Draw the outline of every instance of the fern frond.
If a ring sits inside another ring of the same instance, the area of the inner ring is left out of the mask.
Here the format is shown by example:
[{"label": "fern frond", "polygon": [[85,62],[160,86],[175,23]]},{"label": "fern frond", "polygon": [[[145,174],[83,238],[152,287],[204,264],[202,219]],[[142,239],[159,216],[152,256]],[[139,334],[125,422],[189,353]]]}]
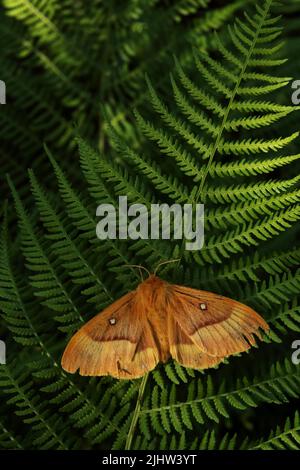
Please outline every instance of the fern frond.
[{"label": "fern frond", "polygon": [[300,155],[291,155],[289,156],[282,156],[276,157],[257,160],[253,159],[252,161],[242,160],[240,162],[224,163],[226,164],[216,163],[211,165],[209,172],[211,176],[225,177],[246,176],[257,176],[261,174],[266,174],[271,172],[276,169],[292,163],[296,161],[300,158]]},{"label": "fern frond", "polygon": [[229,265],[222,266],[219,270],[213,269],[210,267],[203,272],[202,276],[209,281],[236,280],[244,281],[251,280],[258,282],[264,279],[267,274],[273,275],[288,272],[290,268],[298,266],[300,259],[300,253],[298,248],[287,251],[271,253],[269,255],[261,256],[257,251],[252,255],[245,258],[240,258]]},{"label": "fern frond", "polygon": [[300,181],[300,177],[298,176],[291,179],[278,181],[274,180],[255,182],[247,184],[233,185],[228,186],[208,187],[207,190],[207,196],[214,204],[227,204],[231,202],[248,201],[269,197],[278,194],[287,190],[295,185]]},{"label": "fern frond", "polygon": [[255,445],[250,449],[255,450],[299,450],[300,446],[300,422],[298,410],[295,415],[293,420],[287,418],[283,427],[278,425],[276,429],[270,433],[269,438],[265,440],[261,439],[259,443]]},{"label": "fern frond", "polygon": [[[81,236],[88,239],[91,243],[95,244],[96,240],[95,234],[96,226],[95,221],[79,195],[68,180],[64,173],[48,150],[48,155],[54,169],[57,179],[61,196],[65,204],[68,215],[73,221],[76,228],[81,232]],[[109,251],[113,259],[114,266],[119,265],[125,265],[130,264],[130,260],[128,257],[128,253],[117,244],[108,239],[107,243]],[[101,252],[106,250],[106,246],[105,242],[101,248]],[[136,273],[133,274],[137,277]]]},{"label": "fern frond", "polygon": [[97,296],[88,299],[93,302],[97,302],[98,306],[104,305],[108,300],[112,301],[112,297],[107,288],[104,282],[95,271],[95,267],[91,266],[86,257],[81,251],[81,247],[75,242],[67,232],[65,228],[66,221],[62,221],[59,216],[55,211],[48,199],[45,193],[41,188],[33,172],[29,170],[29,175],[32,188],[32,192],[36,200],[41,216],[43,222],[49,233],[49,239],[53,241],[51,248],[54,254],[58,256],[62,261],[64,267],[72,278],[74,283],[82,286],[89,286],[81,291],[84,294],[93,290],[97,291]]},{"label": "fern frond", "polygon": [[73,330],[77,327],[84,321],[78,309],[66,288],[63,284],[58,273],[58,269],[50,259],[39,237],[33,227],[24,207],[12,182],[9,180],[10,187],[14,198],[16,210],[19,218],[20,227],[23,239],[23,252],[30,270],[34,273],[31,277],[31,283],[37,295],[44,298],[43,304],[57,312],[63,315],[55,318],[66,325],[59,327],[66,331],[70,329]]},{"label": "fern frond", "polygon": [[147,177],[157,190],[180,203],[188,201],[188,189],[175,177],[171,175],[168,176],[162,173],[160,167],[156,163],[146,159],[135,152],[123,141],[121,139],[111,127],[110,130],[110,134],[115,145],[120,154],[129,158],[133,164],[143,175]]},{"label": "fern frond", "polygon": [[[147,420],[148,425],[152,427],[153,432],[157,432],[157,426],[152,424],[159,420],[161,428],[168,432],[182,433],[184,429],[195,429],[196,423],[203,424],[208,419],[217,423],[221,420],[228,417],[229,409],[234,408],[241,410],[258,406],[260,402],[271,403],[280,403],[288,401],[288,397],[297,397],[300,377],[297,368],[291,364],[287,359],[284,364],[278,363],[272,366],[268,374],[261,378],[256,377],[251,379],[245,377],[237,381],[234,387],[230,391],[224,382],[216,389],[210,374],[207,375],[206,379],[198,378],[190,381],[186,391],[186,399],[181,399],[179,392],[181,386],[172,385],[161,390],[155,385],[141,412],[142,420]],[[146,431],[143,424],[140,432]]]},{"label": "fern frond", "polygon": [[47,409],[47,405],[41,398],[32,388],[32,383],[25,372],[19,373],[17,378],[15,374],[19,369],[15,364],[10,366],[6,365],[1,367],[0,372],[0,388],[3,393],[9,396],[8,403],[13,404],[16,408],[15,412],[17,416],[21,417],[24,423],[30,424],[33,435],[33,444],[36,448],[45,450],[49,449],[68,450],[73,443],[73,438],[69,434],[67,429],[63,427],[63,422],[59,416]]},{"label": "fern frond", "polygon": [[279,211],[274,215],[262,219],[255,223],[251,221],[246,228],[245,224],[233,231],[228,232],[224,235],[212,236],[201,252],[195,253],[194,258],[201,265],[208,263],[221,263],[223,258],[229,258],[232,253],[242,253],[245,246],[258,246],[258,240],[263,241],[270,239],[289,228],[300,218],[300,208],[297,206],[286,211]]}]

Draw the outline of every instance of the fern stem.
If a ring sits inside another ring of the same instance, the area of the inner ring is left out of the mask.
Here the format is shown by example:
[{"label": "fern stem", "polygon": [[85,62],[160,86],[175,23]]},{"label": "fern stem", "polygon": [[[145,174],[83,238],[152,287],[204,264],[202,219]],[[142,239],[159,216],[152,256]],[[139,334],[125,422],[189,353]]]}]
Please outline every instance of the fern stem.
[{"label": "fern stem", "polygon": [[130,450],[131,448],[133,438],[138,421],[141,409],[143,397],[149,375],[149,373],[148,373],[143,376],[143,377],[141,381],[138,393],[138,396],[130,427],[127,437],[125,446],[125,450]]}]

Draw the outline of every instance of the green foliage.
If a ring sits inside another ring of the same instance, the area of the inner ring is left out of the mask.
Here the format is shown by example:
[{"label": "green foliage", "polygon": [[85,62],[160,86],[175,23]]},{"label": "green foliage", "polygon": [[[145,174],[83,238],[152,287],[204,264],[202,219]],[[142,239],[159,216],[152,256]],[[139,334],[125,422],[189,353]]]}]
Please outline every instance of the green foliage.
[{"label": "green foliage", "polygon": [[[129,0],[121,2],[117,0],[95,0],[91,2],[66,0],[1,0],[0,17],[0,37],[2,46],[0,54],[1,77],[8,85],[8,104],[5,115],[1,114],[1,162],[20,187],[25,184],[26,167],[33,165],[38,171],[45,171],[45,162],[42,156],[41,143],[46,142],[59,152],[61,165],[69,167],[74,155],[74,125],[88,138],[103,151],[108,141],[99,107],[103,105],[114,121],[131,142],[138,142],[129,110],[132,103],[145,103],[144,73],[150,72],[165,90],[168,86],[168,74],[172,66],[172,53],[176,53],[184,62],[189,61],[189,52],[192,44],[207,48],[207,39],[214,30],[218,29],[240,8],[243,2],[235,0],[229,5],[213,6],[211,10],[207,10],[212,0],[177,0],[173,2],[153,0]],[[15,159],[8,159],[6,155],[13,155]],[[76,173],[71,173],[72,178],[76,179]],[[162,67],[166,73],[161,74]]]},{"label": "green foliage", "polygon": [[[95,14],[86,18],[86,5],[78,1],[77,12],[83,35],[68,15],[75,8],[73,2],[65,2],[61,9],[56,2],[5,1],[10,14],[25,24],[31,39],[22,41],[19,55],[33,67],[43,59],[44,85],[51,76],[48,94],[61,98],[60,107],[74,111],[79,124],[75,141],[79,153],[80,171],[74,162],[77,149],[72,151],[71,170],[62,162],[63,148],[73,147],[70,113],[60,127],[50,119],[47,111],[34,108],[43,131],[33,133],[40,153],[42,135],[47,135],[47,146],[41,167],[28,172],[28,186],[20,192],[14,178],[8,178],[12,199],[4,209],[0,249],[0,295],[1,329],[7,338],[8,364],[0,367],[0,448],[70,449],[221,449],[242,449],[299,448],[299,416],[296,412],[300,381],[299,368],[291,363],[291,342],[299,331],[300,253],[295,234],[299,228],[299,178],[292,170],[300,157],[297,152],[298,132],[285,124],[299,108],[277,102],[278,92],[286,88],[291,79],[279,76],[282,65],[279,18],[271,12],[275,2],[268,0],[237,20],[229,29],[214,37],[215,52],[210,55],[204,47],[196,47],[193,54],[185,45],[179,58],[177,53],[183,40],[178,33],[184,26],[183,18],[193,17],[200,30],[195,46],[203,45],[203,34],[220,27],[243,2],[232,2],[225,7],[208,10],[199,19],[195,12],[208,6],[208,1],[163,2],[161,21],[156,24],[157,35],[167,17],[174,30],[166,46],[177,54],[169,82],[163,86],[151,70],[154,60],[149,53],[149,66],[138,67],[135,83],[129,70],[132,59],[150,46],[148,35],[138,42],[135,35],[142,26],[141,17],[149,10],[148,20],[154,25],[158,15],[158,2],[129,1],[125,8],[116,6],[119,41],[103,60],[108,72],[99,96],[105,96],[102,112],[107,118],[106,126],[101,119],[101,146],[89,125],[88,116],[93,120],[96,98],[88,88],[90,102],[80,99],[84,76],[98,77],[100,65],[96,58],[107,38],[109,28],[102,27],[103,38],[97,42],[98,20],[101,25],[107,12],[105,2],[94,2]],[[271,331],[256,348],[245,354],[227,359],[224,364],[204,372],[185,368],[171,361],[138,381],[117,381],[109,377],[89,378],[69,375],[60,368],[60,357],[69,337],[86,321],[114,300],[137,285],[140,275],[127,264],[141,264],[152,270],[159,262],[179,257],[181,263],[161,269],[161,276],[167,280],[224,294],[252,306],[268,321]],[[95,233],[97,205],[105,202],[117,204],[119,195],[127,195],[130,203],[205,203],[205,246],[198,252],[186,252],[178,241],[152,240],[98,240]],[[133,104],[141,104],[135,114],[134,132],[126,133],[129,97],[134,97]],[[140,99],[145,93],[137,82],[144,71],[149,71],[147,78],[150,106]],[[273,408],[283,414],[287,406],[295,421],[280,417],[274,423]],[[109,109],[128,85],[126,96],[112,115]],[[17,238],[13,239],[10,221],[18,222]],[[31,134],[27,131],[28,156],[32,159]],[[24,94],[24,108],[34,105]],[[163,52],[154,65],[158,67],[165,59]],[[132,33],[124,36],[129,23],[133,22]],[[51,184],[46,183],[45,172],[51,176]],[[51,101],[58,116],[62,113]],[[121,89],[114,88],[119,78]]]}]

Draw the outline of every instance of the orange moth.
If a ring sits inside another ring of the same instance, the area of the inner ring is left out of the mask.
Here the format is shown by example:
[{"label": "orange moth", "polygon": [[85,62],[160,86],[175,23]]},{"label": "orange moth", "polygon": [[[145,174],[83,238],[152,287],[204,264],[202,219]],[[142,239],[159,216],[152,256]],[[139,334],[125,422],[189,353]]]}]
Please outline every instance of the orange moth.
[{"label": "orange moth", "polygon": [[228,356],[245,351],[256,343],[255,336],[261,337],[259,329],[266,331],[270,328],[260,315],[248,306],[217,294],[169,283],[152,274],[133,291],[128,293],[109,306],[89,321],[72,337],[65,350],[62,359],[62,368],[68,372],[74,373],[78,370],[82,376],[101,376],[108,375],[121,379],[135,379],[154,369],[159,362],[165,363],[171,358],[187,368],[204,369],[215,366]]}]

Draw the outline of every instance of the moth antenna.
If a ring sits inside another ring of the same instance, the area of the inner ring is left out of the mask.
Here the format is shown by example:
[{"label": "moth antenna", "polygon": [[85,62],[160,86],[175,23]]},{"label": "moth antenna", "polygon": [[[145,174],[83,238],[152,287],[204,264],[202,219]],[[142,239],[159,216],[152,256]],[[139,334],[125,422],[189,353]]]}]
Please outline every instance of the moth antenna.
[{"label": "moth antenna", "polygon": [[173,263],[181,260],[179,259],[172,259],[174,260],[170,260],[162,262],[157,265],[155,269],[154,274],[155,275],[160,267],[163,265]]},{"label": "moth antenna", "polygon": [[124,265],[124,267],[137,268],[140,270],[141,279],[143,280],[143,276],[141,274],[141,269],[142,269],[147,272],[147,273],[150,277],[151,273],[148,270],[148,269],[143,266],[139,265],[134,265],[135,264],[131,265]]}]

